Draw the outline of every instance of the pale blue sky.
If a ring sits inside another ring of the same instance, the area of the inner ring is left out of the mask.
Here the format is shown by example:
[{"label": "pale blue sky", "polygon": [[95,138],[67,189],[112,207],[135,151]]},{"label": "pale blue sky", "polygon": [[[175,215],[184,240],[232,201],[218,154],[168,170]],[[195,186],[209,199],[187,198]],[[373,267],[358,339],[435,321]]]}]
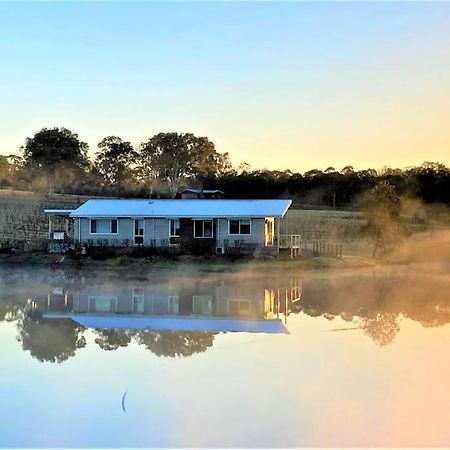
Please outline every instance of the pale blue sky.
[{"label": "pale blue sky", "polygon": [[209,137],[221,152],[229,151],[234,162],[247,161],[254,167],[299,170],[352,164],[356,167],[406,166],[434,159],[450,164],[450,136],[448,124],[450,113],[450,4],[445,3],[133,3],[0,3],[0,154],[14,153],[26,138],[42,127],[64,126],[78,133],[95,152],[97,142],[107,135],[118,135],[136,145],[159,131],[191,132]]}]

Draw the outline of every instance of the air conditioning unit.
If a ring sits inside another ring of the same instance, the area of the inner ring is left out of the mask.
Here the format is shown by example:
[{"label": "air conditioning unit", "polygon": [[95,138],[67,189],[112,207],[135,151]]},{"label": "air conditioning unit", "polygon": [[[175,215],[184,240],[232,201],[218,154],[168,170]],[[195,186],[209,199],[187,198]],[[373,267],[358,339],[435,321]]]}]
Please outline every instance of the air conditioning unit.
[{"label": "air conditioning unit", "polygon": [[216,247],[216,254],[221,255],[223,255],[225,252],[224,247],[220,246]]}]

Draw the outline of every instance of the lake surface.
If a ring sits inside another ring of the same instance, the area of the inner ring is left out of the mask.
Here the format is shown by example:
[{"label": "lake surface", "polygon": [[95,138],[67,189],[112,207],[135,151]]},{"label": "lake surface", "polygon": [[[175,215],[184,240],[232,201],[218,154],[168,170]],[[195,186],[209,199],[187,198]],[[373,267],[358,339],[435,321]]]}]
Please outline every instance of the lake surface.
[{"label": "lake surface", "polygon": [[264,271],[256,269],[226,274],[172,271],[144,272],[0,268],[0,447],[297,447],[450,446],[450,278],[447,267],[429,265],[421,267],[306,273]]}]

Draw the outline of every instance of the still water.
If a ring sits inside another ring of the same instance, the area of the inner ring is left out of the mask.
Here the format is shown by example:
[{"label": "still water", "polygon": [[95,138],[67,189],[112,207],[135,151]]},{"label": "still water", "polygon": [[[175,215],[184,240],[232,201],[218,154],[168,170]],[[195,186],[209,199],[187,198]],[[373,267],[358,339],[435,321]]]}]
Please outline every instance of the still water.
[{"label": "still water", "polygon": [[18,269],[0,268],[0,447],[249,447],[450,446],[450,277],[446,271],[431,267],[307,273],[280,273],[258,270],[227,274],[164,272],[153,273]]}]

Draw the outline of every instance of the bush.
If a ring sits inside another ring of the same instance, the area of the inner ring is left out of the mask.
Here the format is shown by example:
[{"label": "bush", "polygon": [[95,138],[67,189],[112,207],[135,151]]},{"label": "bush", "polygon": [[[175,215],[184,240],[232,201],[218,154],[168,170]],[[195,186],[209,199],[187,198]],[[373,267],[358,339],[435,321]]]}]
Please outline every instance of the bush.
[{"label": "bush", "polygon": [[106,259],[114,257],[116,255],[115,250],[109,247],[88,247],[87,250],[87,255],[91,257],[92,259],[97,260],[106,260]]}]

